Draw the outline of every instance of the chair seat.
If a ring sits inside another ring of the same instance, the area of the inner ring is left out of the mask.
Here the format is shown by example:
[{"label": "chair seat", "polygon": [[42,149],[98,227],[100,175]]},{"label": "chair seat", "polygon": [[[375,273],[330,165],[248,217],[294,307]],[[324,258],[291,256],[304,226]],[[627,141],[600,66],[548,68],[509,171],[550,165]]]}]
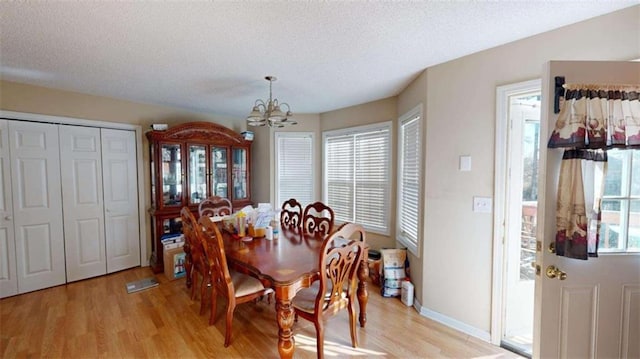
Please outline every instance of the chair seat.
[{"label": "chair seat", "polygon": [[233,270],[229,270],[231,279],[235,289],[235,298],[240,297],[260,291],[265,289],[264,285],[260,281],[254,277]]},{"label": "chair seat", "polygon": [[[314,312],[315,301],[319,291],[319,281],[316,281],[308,288],[301,289],[296,295],[293,300],[293,305],[295,309],[310,313]],[[342,291],[341,294],[342,299],[346,299],[347,295],[346,291]],[[326,293],[325,300],[329,300],[326,296],[330,294]],[[330,293],[330,290],[326,291]]]}]

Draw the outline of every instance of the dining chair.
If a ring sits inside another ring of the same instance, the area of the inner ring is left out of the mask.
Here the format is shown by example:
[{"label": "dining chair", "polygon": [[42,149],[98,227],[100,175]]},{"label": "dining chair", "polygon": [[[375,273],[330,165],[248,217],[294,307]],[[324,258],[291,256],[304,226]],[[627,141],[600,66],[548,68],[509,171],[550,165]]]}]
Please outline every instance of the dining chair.
[{"label": "dining chair", "polygon": [[293,303],[296,318],[301,317],[314,323],[317,339],[317,358],[323,358],[324,326],[324,321],[344,308],[348,308],[351,340],[353,348],[357,347],[356,324],[356,316],[354,303],[357,299],[356,286],[359,264],[364,254],[364,241],[357,239],[349,239],[353,233],[358,231],[357,227],[343,226],[324,240],[321,248],[319,264],[320,271],[318,280],[310,287],[300,290],[294,298]]},{"label": "dining chair", "polygon": [[232,205],[230,201],[226,198],[218,196],[211,196],[202,201],[199,205],[199,216],[217,216],[230,215],[232,212]]},{"label": "dining chair", "polygon": [[280,215],[280,226],[282,231],[288,231],[298,233],[300,233],[301,229],[302,222],[303,210],[301,205],[296,199],[292,198],[283,203],[282,208]]},{"label": "dining chair", "polygon": [[204,255],[203,250],[196,232],[197,226],[197,221],[191,212],[188,207],[184,206],[181,210],[182,229],[184,237],[184,244],[183,249],[185,253],[185,266],[187,282],[187,287],[191,287],[191,299],[195,299],[196,289],[196,280],[199,273],[201,277],[201,289],[206,276],[208,276],[208,272],[205,272],[206,268],[204,266]]},{"label": "dining chair", "polygon": [[303,233],[317,239],[322,240],[332,233],[334,225],[335,216],[333,210],[328,206],[322,202],[316,202],[306,206],[303,213],[303,219],[302,223]]},{"label": "dining chair", "polygon": [[224,347],[228,347],[231,341],[232,323],[234,313],[236,305],[255,300],[274,291],[269,287],[265,287],[263,283],[257,278],[229,269],[224,249],[223,239],[217,224],[205,216],[200,218],[199,236],[203,244],[206,260],[210,275],[208,280],[211,285],[211,312],[209,322],[209,326],[215,323],[217,307],[217,298],[218,294],[224,296],[227,300],[225,339]]}]

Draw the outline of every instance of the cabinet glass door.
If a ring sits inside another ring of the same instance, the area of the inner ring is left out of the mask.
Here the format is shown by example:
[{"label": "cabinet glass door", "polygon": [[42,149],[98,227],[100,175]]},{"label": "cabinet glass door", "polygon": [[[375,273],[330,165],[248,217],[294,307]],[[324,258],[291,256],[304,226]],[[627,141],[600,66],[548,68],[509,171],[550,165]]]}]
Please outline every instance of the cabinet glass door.
[{"label": "cabinet glass door", "polygon": [[188,176],[189,180],[190,204],[197,204],[207,197],[207,177],[206,146],[196,145],[190,145],[189,149]]},{"label": "cabinet glass door", "polygon": [[219,197],[229,198],[227,172],[228,174],[227,162],[228,158],[227,153],[227,148],[223,147],[212,147],[211,149],[212,177],[212,195],[221,196]]},{"label": "cabinet glass door", "polygon": [[248,172],[247,150],[243,148],[232,148],[233,155],[232,159],[233,165],[232,172],[233,170],[233,198],[237,200],[242,199],[248,198],[247,187],[247,170]]},{"label": "cabinet glass door", "polygon": [[181,206],[182,202],[183,180],[181,153],[180,144],[164,144],[161,146],[162,158],[161,166],[163,199],[164,206]]}]

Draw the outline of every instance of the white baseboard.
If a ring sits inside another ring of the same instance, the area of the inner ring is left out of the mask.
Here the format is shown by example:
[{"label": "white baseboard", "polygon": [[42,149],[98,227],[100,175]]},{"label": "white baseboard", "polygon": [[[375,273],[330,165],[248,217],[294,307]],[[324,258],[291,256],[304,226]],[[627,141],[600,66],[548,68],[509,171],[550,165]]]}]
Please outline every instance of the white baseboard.
[{"label": "white baseboard", "polygon": [[418,300],[414,298],[414,307],[421,315],[447,326],[469,335],[477,338],[486,342],[490,343],[491,337],[490,332],[484,331],[452,318],[424,307],[421,304]]}]

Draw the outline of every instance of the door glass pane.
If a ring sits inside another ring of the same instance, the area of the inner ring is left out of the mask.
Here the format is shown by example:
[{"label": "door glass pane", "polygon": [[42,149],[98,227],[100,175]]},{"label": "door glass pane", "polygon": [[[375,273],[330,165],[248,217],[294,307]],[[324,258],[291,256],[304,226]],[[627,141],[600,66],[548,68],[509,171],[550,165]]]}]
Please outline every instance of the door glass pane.
[{"label": "door glass pane", "polygon": [[601,206],[602,214],[601,213],[600,242],[599,248],[603,250],[614,250],[623,248],[623,238],[622,227],[623,223],[621,215],[621,211],[624,204],[622,200],[612,199],[604,199]]},{"label": "door glass pane", "polygon": [[199,203],[207,196],[206,183],[207,176],[206,169],[206,146],[189,146],[189,168],[188,172],[189,178],[190,202],[191,204]]},{"label": "door glass pane", "polygon": [[622,175],[624,160],[624,152],[615,149],[607,152],[608,161],[607,166],[607,172],[605,177],[605,181],[604,196],[622,196]]},{"label": "door glass pane", "polygon": [[228,184],[227,175],[228,171],[227,166],[227,149],[223,147],[213,147],[211,151],[212,160],[211,158],[213,176],[212,181],[212,194],[215,195],[226,198],[229,198],[228,189],[227,182]]},{"label": "door glass pane", "polygon": [[632,155],[631,178],[631,196],[640,196],[640,150],[631,150]]},{"label": "door glass pane", "polygon": [[[628,235],[628,247],[627,247],[629,251],[640,251],[640,200],[632,200],[630,206],[629,224]],[[638,167],[640,167],[640,163],[638,163]]]},{"label": "door glass pane", "polygon": [[162,146],[162,176],[163,184],[162,188],[163,192],[163,201],[165,206],[177,206],[181,205],[182,199],[182,177],[181,152],[180,145],[177,144],[173,145],[166,144]]},{"label": "door glass pane", "polygon": [[233,199],[243,199],[247,198],[247,153],[246,149],[238,148],[233,148]]}]

